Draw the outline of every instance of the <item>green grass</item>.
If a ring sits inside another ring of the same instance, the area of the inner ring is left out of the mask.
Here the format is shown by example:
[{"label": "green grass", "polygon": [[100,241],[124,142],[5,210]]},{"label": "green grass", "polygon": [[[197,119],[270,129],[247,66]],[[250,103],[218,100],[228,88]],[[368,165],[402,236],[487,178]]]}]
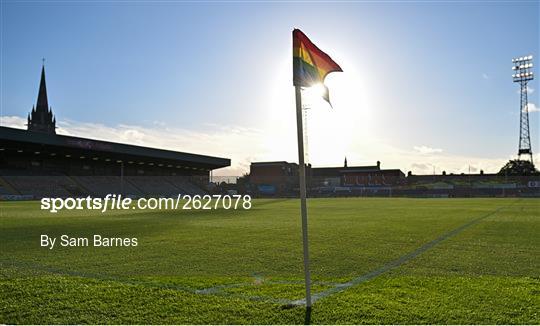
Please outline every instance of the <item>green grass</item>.
[{"label": "green grass", "polygon": [[[287,303],[304,297],[301,232],[298,200],[257,200],[250,211],[119,211],[102,214],[89,211],[65,211],[55,214],[39,211],[39,202],[0,202],[1,239],[0,276],[0,323],[17,324],[73,324],[88,323],[107,324],[132,323],[303,324],[306,319],[304,307],[288,307]],[[376,277],[320,299],[314,305],[309,322],[320,324],[414,324],[418,323],[481,324],[540,324],[540,199],[370,199],[352,198],[348,199],[308,199],[311,264],[314,293],[319,293],[378,269],[452,230],[480,217],[484,218]],[[138,247],[95,248],[91,247],[46,249],[39,246],[40,234],[90,237],[94,234],[118,237],[138,237]]]}]

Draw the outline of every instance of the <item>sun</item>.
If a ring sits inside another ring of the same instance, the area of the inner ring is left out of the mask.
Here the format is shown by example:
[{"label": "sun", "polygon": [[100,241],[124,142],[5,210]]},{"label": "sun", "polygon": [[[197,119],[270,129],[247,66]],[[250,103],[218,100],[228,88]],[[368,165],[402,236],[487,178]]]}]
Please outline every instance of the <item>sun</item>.
[{"label": "sun", "polygon": [[[303,108],[305,141],[304,149],[306,154],[306,161],[316,166],[335,165],[342,164],[345,156],[349,158],[350,162],[354,162],[354,157],[362,157],[359,148],[364,151],[371,147],[369,139],[374,135],[372,128],[373,113],[371,95],[367,86],[366,77],[354,73],[357,69],[352,65],[348,74],[330,74],[325,80],[325,84],[317,84],[307,88],[302,88],[302,104]],[[267,89],[266,96],[259,101],[264,108],[259,111],[261,123],[260,128],[264,131],[258,160],[285,160],[293,162],[298,159],[296,138],[297,132],[295,98],[295,93],[290,83],[284,82],[290,79],[290,57],[284,57],[273,78],[269,82]],[[329,88],[332,106],[324,99],[325,85]]]},{"label": "sun", "polygon": [[309,105],[313,105],[319,101],[320,100],[322,100],[326,91],[326,87],[321,83],[317,83],[310,87],[306,88],[304,88],[302,94],[305,104]]}]

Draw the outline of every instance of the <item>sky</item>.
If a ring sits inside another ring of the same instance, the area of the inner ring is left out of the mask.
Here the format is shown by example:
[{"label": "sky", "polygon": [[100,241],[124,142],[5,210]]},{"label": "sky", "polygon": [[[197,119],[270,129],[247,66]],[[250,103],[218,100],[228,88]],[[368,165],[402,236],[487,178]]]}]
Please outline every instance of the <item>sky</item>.
[{"label": "sky", "polygon": [[[538,1],[444,2],[397,1],[379,2],[282,2],[79,1],[5,1],[1,2],[0,37],[0,125],[25,129],[26,116],[36,102],[42,58],[45,62],[49,102],[58,120],[58,133],[231,158],[233,166],[216,171],[216,175],[238,175],[249,172],[249,162],[275,160],[298,161],[297,153],[294,90],[292,83],[292,28],[299,28],[343,68],[343,72],[330,74],[326,79],[334,108],[309,92],[304,95],[307,160],[314,166],[341,166],[346,156],[349,166],[381,164],[383,168],[398,168],[405,172],[423,173],[497,172],[508,159],[516,157],[519,134],[519,86],[512,82],[511,58],[531,54],[538,63],[540,30]],[[537,79],[529,83],[529,116],[533,153],[539,153],[540,84]]]}]

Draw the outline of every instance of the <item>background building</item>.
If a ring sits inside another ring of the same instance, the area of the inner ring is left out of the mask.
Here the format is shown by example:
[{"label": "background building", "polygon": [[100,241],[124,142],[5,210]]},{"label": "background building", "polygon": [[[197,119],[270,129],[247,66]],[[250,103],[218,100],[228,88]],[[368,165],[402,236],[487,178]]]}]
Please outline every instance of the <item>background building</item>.
[{"label": "background building", "polygon": [[[306,165],[306,177],[308,187],[312,195],[336,192],[351,192],[360,188],[372,188],[381,189],[399,185],[405,183],[405,175],[400,169],[381,169],[380,162],[372,166],[347,166],[346,161],[343,167],[313,167],[310,165]],[[281,161],[275,162],[257,162],[251,163],[250,170],[250,182],[259,193],[264,194],[294,194],[298,187],[298,164]]]}]

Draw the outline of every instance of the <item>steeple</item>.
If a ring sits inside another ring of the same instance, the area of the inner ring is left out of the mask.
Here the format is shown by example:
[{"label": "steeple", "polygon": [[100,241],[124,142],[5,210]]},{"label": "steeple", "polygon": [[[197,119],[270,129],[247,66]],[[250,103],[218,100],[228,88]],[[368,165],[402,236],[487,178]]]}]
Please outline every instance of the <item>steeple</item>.
[{"label": "steeple", "polygon": [[44,64],[42,67],[40,84],[38,96],[36,106],[38,113],[40,110],[47,111],[49,107],[48,103],[47,92],[46,88],[45,73]]},{"label": "steeple", "polygon": [[32,110],[28,118],[28,130],[32,131],[56,134],[55,133],[55,125],[56,121],[53,115],[51,108],[49,107],[46,87],[45,74],[45,69],[43,64],[41,73],[41,77],[36,105]]},{"label": "steeple", "polygon": [[344,163],[344,164],[345,169],[348,165],[347,164],[347,159],[345,156]]}]

